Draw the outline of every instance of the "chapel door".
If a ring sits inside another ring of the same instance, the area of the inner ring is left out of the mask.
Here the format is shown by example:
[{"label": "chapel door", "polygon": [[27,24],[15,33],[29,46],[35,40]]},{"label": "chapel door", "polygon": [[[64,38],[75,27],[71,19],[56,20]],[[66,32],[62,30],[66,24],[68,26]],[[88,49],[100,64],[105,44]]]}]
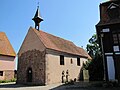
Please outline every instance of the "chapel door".
[{"label": "chapel door", "polygon": [[28,68],[27,73],[27,82],[32,82],[32,68]]}]

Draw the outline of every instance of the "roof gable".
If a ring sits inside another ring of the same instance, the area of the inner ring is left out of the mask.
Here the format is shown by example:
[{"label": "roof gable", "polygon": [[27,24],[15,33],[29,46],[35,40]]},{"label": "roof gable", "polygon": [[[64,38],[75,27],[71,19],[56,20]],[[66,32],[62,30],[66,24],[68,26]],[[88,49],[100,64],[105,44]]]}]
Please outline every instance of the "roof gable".
[{"label": "roof gable", "polygon": [[114,3],[111,3],[108,7],[108,9],[114,9],[119,7],[120,6]]},{"label": "roof gable", "polygon": [[5,33],[4,32],[0,32],[0,54],[3,55],[12,56],[16,56],[16,54],[14,50],[7,37]]},{"label": "roof gable", "polygon": [[[36,49],[37,50],[44,51],[45,49],[45,47],[43,43],[40,39],[37,34],[33,29],[31,26],[28,31],[26,36],[25,37],[21,46],[19,50],[18,55],[19,56],[23,53],[29,51],[27,50],[32,50]],[[36,29],[36,31],[37,31],[37,30]]]}]

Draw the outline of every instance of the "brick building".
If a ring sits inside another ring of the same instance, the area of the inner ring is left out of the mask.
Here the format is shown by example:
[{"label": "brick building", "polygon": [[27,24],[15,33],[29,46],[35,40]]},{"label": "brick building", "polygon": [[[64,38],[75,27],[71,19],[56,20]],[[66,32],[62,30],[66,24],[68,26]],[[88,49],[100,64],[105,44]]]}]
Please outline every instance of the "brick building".
[{"label": "brick building", "polygon": [[76,78],[78,80],[80,76],[80,72],[83,65],[88,59],[91,59],[89,55],[88,55],[86,51],[79,47],[78,47],[72,42],[59,37],[53,35],[39,30],[39,23],[44,20],[39,16],[39,7],[36,12],[35,16],[33,19],[35,22],[35,28],[30,27],[26,36],[19,51],[18,56],[18,68],[17,83],[24,84],[32,84],[43,85],[55,83],[60,83],[64,81],[64,80],[68,80],[68,82],[71,78],[73,80]]},{"label": "brick building", "polygon": [[15,63],[15,58],[16,54],[9,41],[5,33],[4,32],[0,32],[0,80],[10,80],[14,78]]}]

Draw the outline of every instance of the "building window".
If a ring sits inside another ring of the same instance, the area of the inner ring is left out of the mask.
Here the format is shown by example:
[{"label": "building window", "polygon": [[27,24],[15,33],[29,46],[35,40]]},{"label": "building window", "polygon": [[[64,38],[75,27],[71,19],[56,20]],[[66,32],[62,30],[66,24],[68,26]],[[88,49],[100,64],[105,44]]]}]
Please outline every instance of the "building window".
[{"label": "building window", "polygon": [[119,50],[119,46],[113,46],[113,48],[114,52],[120,51]]},{"label": "building window", "polygon": [[64,56],[62,55],[60,55],[60,65],[64,65]]},{"label": "building window", "polygon": [[113,40],[114,44],[118,44],[118,41],[117,34],[113,34]]},{"label": "building window", "polygon": [[77,58],[77,66],[80,66],[80,58]]},{"label": "building window", "polygon": [[120,33],[113,33],[113,43],[115,44],[119,44],[120,42]]},{"label": "building window", "polygon": [[119,44],[120,42],[120,34],[118,34]]},{"label": "building window", "polygon": [[3,76],[3,71],[0,71],[0,76]]},{"label": "building window", "polygon": [[73,60],[71,58],[71,64],[73,64]]}]

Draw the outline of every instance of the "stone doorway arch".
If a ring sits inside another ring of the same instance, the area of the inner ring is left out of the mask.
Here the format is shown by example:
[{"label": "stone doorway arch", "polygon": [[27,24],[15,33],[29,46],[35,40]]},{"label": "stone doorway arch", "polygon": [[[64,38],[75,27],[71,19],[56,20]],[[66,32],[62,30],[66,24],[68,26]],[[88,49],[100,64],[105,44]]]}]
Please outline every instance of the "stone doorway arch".
[{"label": "stone doorway arch", "polygon": [[32,68],[30,66],[27,70],[27,82],[32,82]]}]

